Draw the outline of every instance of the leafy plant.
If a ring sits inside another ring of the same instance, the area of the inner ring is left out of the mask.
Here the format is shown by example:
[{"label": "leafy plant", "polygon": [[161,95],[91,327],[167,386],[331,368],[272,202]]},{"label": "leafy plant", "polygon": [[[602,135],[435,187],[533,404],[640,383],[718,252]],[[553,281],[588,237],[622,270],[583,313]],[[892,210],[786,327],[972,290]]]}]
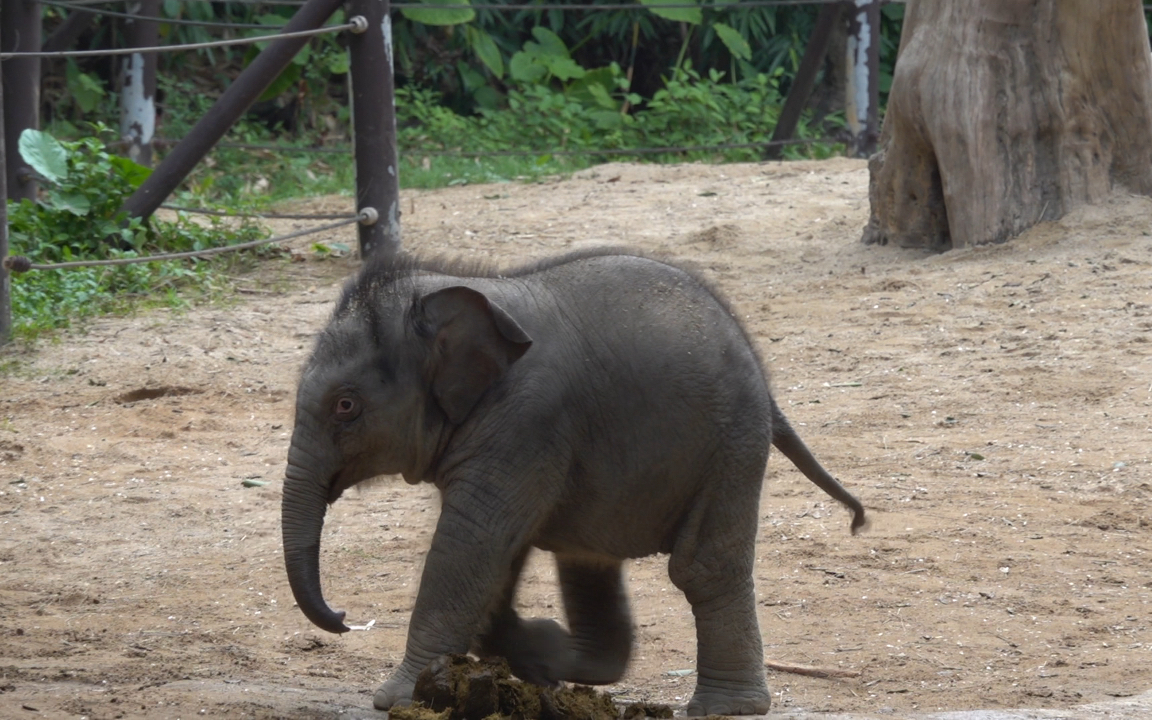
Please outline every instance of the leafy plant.
[{"label": "leafy plant", "polygon": [[[10,203],[8,212],[11,252],[29,257],[35,264],[94,259],[130,258],[143,254],[201,249],[259,238],[265,232],[250,221],[231,224],[216,220],[200,223],[180,214],[174,221],[129,219],[118,212],[123,202],[151,172],[133,161],[110,154],[99,136],[107,133],[107,127],[96,125],[92,136],[75,141],[60,142],[47,133],[25,129],[18,146],[25,161],[41,176],[45,189],[39,203],[26,199],[17,204]],[[156,298],[157,291],[183,284],[206,289],[219,283],[211,271],[213,262],[187,261],[33,272],[12,277],[13,314],[17,331],[30,332],[68,325],[72,320],[111,309],[127,307],[132,299]],[[164,297],[169,301],[179,301],[174,295]]]}]

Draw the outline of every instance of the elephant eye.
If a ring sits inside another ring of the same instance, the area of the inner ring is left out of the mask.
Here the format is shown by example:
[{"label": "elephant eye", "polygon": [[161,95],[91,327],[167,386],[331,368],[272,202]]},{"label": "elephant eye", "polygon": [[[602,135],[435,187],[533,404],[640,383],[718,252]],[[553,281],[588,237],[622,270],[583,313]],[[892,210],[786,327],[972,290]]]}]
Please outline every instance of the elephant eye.
[{"label": "elephant eye", "polygon": [[336,400],[333,410],[334,415],[338,420],[345,421],[350,421],[358,417],[361,411],[361,404],[356,398],[348,396],[342,396]]}]

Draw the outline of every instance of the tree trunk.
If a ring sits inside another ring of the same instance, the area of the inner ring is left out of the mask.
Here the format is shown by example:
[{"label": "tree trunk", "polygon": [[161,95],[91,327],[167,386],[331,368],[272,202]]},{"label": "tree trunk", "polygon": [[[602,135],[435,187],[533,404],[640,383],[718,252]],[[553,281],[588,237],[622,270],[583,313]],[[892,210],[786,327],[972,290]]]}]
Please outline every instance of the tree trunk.
[{"label": "tree trunk", "polygon": [[869,162],[871,216],[862,241],[941,250],[1006,241],[1039,221],[1057,219],[1078,205],[1099,201],[1117,187],[1152,196],[1152,55],[1140,0],[909,0],[879,151]]}]

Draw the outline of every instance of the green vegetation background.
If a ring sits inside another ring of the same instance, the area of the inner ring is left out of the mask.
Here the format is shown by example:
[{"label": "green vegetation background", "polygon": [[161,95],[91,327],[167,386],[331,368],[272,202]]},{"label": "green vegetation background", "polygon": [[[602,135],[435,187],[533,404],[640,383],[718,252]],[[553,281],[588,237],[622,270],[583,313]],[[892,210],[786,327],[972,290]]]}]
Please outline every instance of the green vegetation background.
[{"label": "green vegetation background", "polygon": [[[658,0],[643,0],[632,9],[502,11],[471,8],[466,0],[437,0],[436,4],[392,12],[402,185],[423,188],[474,182],[523,181],[568,172],[616,158],[650,162],[761,160],[762,148],[673,150],[628,155],[631,150],[762,143],[770,138],[817,15],[818,6],[746,6],[731,2],[696,3],[678,10],[647,6]],[[251,222],[197,222],[180,213],[175,222],[131,221],[115,216],[121,202],[147,175],[147,170],[116,156],[119,60],[97,58],[44,61],[43,134],[32,139],[66,158],[61,174],[44,178],[39,202],[9,206],[12,251],[40,262],[146,254],[244,242],[261,233]],[[353,192],[346,39],[336,33],[313,38],[231,133],[182,184],[173,200],[181,205],[256,210],[288,197]],[[18,333],[28,336],[92,314],[157,302],[173,305],[227,288],[226,270],[243,258],[34,273],[13,278],[14,311]],[[159,55],[158,137],[182,138],[266,43]],[[163,0],[161,18],[230,24],[231,28],[161,23],[162,44],[261,35],[288,21],[297,7],[254,3]],[[892,3],[882,9],[882,93],[887,93],[904,6]],[[123,47],[123,21],[98,18],[82,36],[76,49]],[[842,116],[806,114],[796,134],[804,138],[823,138],[842,130]],[[843,150],[835,141],[785,148],[784,157],[825,157]],[[44,5],[46,35],[61,23],[66,10]],[[276,150],[242,148],[235,145],[276,146]]]}]

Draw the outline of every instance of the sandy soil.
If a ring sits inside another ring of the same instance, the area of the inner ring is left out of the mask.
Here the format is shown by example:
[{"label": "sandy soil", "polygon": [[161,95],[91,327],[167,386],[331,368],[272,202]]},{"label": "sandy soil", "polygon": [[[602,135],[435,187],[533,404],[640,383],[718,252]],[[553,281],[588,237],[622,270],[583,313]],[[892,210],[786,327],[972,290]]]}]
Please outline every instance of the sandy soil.
[{"label": "sandy soil", "polygon": [[[770,363],[778,399],[819,458],[872,509],[873,528],[861,537],[849,536],[847,516],[779,456],[770,462],[762,501],[756,575],[766,656],[775,661],[857,670],[860,677],[836,681],[770,672],[777,709],[909,713],[915,710],[1073,706],[1137,694],[1152,686],[1152,527],[1147,503],[1152,496],[1152,200],[1120,195],[1001,246],[932,255],[857,243],[867,215],[867,172],[862,161],[840,160],[783,164],[655,167],[613,163],[549,184],[457,187],[403,195],[405,242],[410,249],[518,261],[592,244],[628,244],[694,261],[729,294]],[[353,260],[319,260],[297,241],[308,262],[269,261],[238,282],[243,292],[227,304],[96,321],[49,341],[0,355],[0,717],[370,717],[370,693],[401,657],[409,612],[436,511],[434,493],[391,479],[338,501],[329,513],[322,559],[327,597],[366,630],[333,637],[313,628],[293,605],[280,559],[279,498],[298,370]],[[662,557],[628,564],[639,641],[629,673],[613,690],[622,698],[683,703],[693,686],[694,634],[687,605],[667,579]],[[555,616],[561,607],[550,560],[537,554],[524,583],[521,604],[527,614]],[[317,198],[294,209],[348,210],[346,198]],[[354,244],[354,232],[343,228],[324,239]]]}]

